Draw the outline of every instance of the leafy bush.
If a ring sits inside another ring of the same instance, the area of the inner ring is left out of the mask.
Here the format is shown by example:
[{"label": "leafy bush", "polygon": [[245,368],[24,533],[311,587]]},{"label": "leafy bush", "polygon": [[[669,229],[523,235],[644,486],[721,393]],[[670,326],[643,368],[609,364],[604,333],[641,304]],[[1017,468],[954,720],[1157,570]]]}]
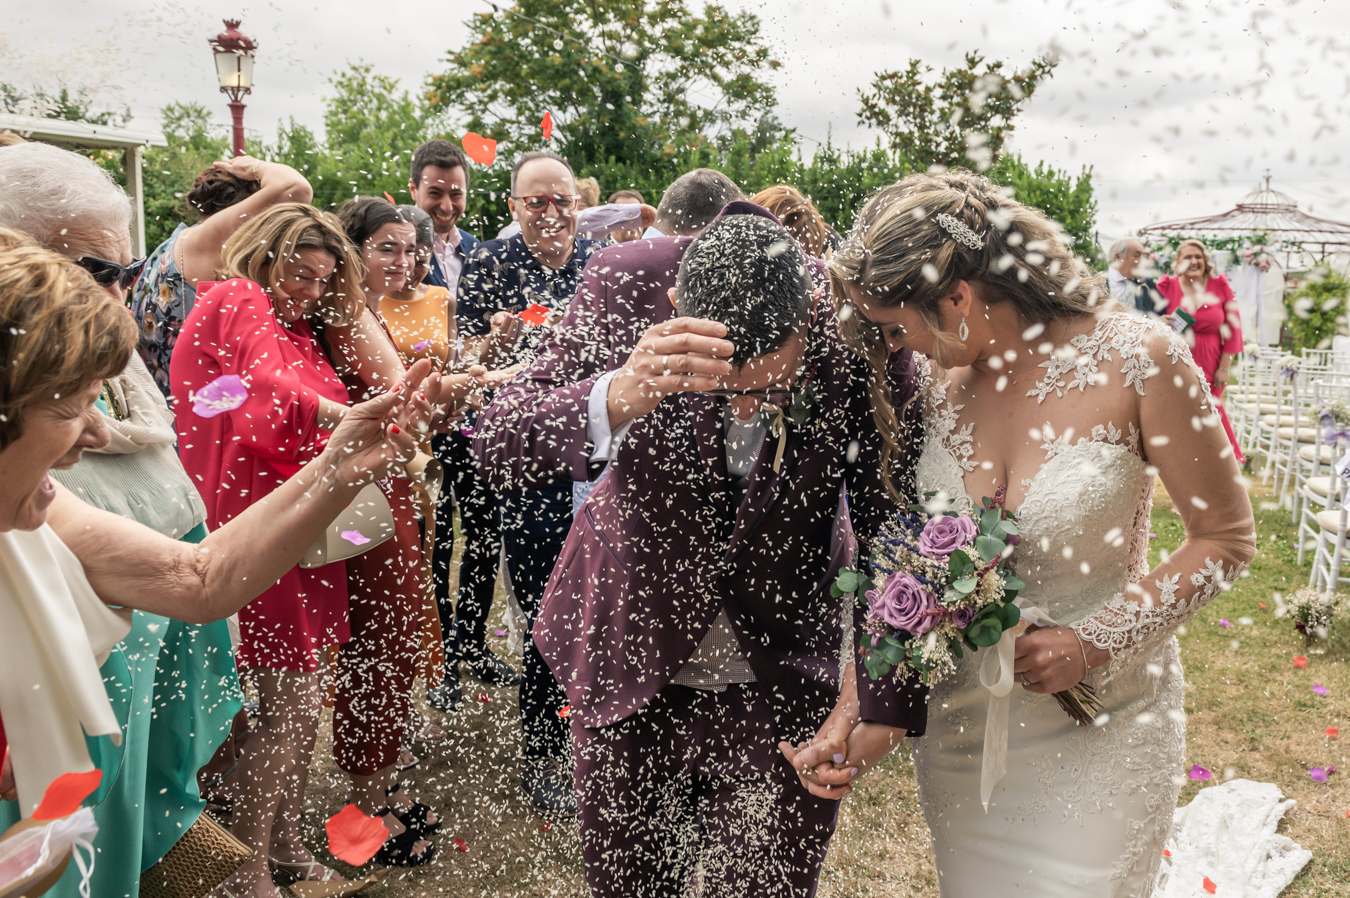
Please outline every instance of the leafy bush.
[{"label": "leafy bush", "polygon": [[1287,348],[1296,351],[1305,348],[1330,349],[1334,335],[1350,333],[1347,323],[1347,297],[1350,293],[1350,279],[1328,268],[1319,268],[1310,273],[1299,288],[1286,296],[1287,320],[1284,327],[1283,341]]}]

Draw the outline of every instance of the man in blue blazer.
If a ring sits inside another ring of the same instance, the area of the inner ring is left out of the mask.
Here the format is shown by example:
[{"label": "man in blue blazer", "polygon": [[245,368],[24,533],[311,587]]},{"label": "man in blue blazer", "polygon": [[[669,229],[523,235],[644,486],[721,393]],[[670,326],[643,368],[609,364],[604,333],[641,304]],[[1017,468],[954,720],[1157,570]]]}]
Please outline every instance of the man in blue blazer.
[{"label": "man in blue blazer", "polygon": [[[442,712],[458,710],[462,703],[458,664],[463,661],[477,678],[494,685],[516,685],[520,676],[486,646],[486,623],[493,597],[501,552],[497,497],[481,476],[467,437],[459,431],[434,438],[433,449],[453,487],[453,502],[445,490],[435,518],[437,538],[432,561],[446,656],[445,675],[442,685],[428,692],[428,703]],[[468,162],[461,148],[446,140],[431,140],[419,146],[412,156],[409,187],[414,203],[431,216],[434,230],[432,260],[424,283],[447,288],[453,301],[465,262],[481,241],[456,226],[465,211],[468,186]],[[456,501],[459,505],[465,547],[457,585],[449,582],[453,550],[453,514]],[[450,313],[450,333],[455,333],[453,304]]]}]

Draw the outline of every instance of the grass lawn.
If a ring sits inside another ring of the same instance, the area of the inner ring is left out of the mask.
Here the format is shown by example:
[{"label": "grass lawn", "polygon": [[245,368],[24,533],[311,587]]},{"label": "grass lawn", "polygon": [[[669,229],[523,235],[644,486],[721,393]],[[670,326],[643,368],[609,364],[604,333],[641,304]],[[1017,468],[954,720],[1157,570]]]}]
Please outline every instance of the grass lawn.
[{"label": "grass lawn", "polygon": [[[1350,735],[1350,621],[1325,644],[1308,651],[1288,620],[1275,619],[1272,592],[1290,593],[1307,582],[1308,568],[1296,566],[1295,530],[1286,511],[1273,508],[1266,491],[1253,488],[1260,548],[1247,576],[1200,612],[1180,636],[1187,681],[1188,744],[1185,770],[1195,763],[1214,772],[1211,782],[1187,781],[1180,803],[1188,803],[1200,790],[1231,776],[1272,783],[1298,802],[1280,829],[1314,856],[1284,896],[1339,898],[1350,894],[1350,788],[1345,745]],[[515,690],[487,687],[465,677],[466,708],[456,715],[429,714],[450,733],[444,744],[415,747],[422,763],[404,774],[405,787],[437,808],[447,823],[437,838],[440,855],[427,868],[396,874],[366,893],[374,898],[431,895],[474,896],[585,896],[575,822],[549,822],[537,815],[518,786],[518,726]],[[897,751],[846,800],[820,883],[822,896],[936,896],[936,880],[907,752]],[[333,764],[325,726],[317,748],[306,803],[306,822],[313,846],[323,845],[323,822],[346,802],[346,780]],[[1160,549],[1175,549],[1183,539],[1180,523],[1161,491],[1155,502],[1151,559],[1156,564]],[[1309,768],[1339,766],[1326,784],[1310,780]],[[1338,740],[1324,735],[1328,726],[1344,731]],[[1295,667],[1293,658],[1307,654],[1307,668]],[[1325,698],[1312,692],[1314,683],[1328,688]],[[450,840],[461,837],[464,851]]]}]

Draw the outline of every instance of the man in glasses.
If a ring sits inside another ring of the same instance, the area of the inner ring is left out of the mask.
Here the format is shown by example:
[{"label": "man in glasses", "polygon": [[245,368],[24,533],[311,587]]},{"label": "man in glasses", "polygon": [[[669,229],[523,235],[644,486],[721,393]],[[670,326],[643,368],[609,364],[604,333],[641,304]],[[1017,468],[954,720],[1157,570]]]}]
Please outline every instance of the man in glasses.
[{"label": "man in glasses", "polygon": [[[512,170],[509,207],[522,232],[509,238],[485,241],[467,259],[457,287],[456,321],[464,339],[463,360],[478,360],[493,369],[528,361],[553,323],[563,315],[576,292],[587,261],[600,243],[577,236],[577,193],[575,179],[568,163],[554,152],[539,151],[522,154]],[[567,700],[529,638],[544,589],[572,521],[572,482],[562,481],[506,491],[499,496],[501,535],[514,594],[527,619],[519,702],[524,736],[522,786],[537,807],[551,817],[575,814],[575,799],[571,782],[566,718],[558,716]],[[489,682],[510,682],[484,665],[471,668]]]},{"label": "man in glasses", "polygon": [[[813,893],[839,803],[811,796],[777,746],[810,740],[865,719],[920,733],[926,720],[923,688],[854,676],[852,662],[862,610],[852,611],[828,588],[851,552],[851,531],[868,540],[897,508],[881,481],[880,440],[867,397],[867,364],[847,351],[837,334],[824,274],[766,209],[738,200],[695,237],[655,238],[603,249],[588,266],[580,293],[525,375],[503,388],[480,422],[474,445],[490,481],[507,488],[584,479],[608,462],[609,468],[581,509],[554,571],[534,631],[534,642],[567,692],[586,875],[595,896],[684,894],[697,867],[707,894],[801,895]],[[890,388],[898,410],[914,392],[909,353],[894,355]],[[912,450],[896,477],[912,496]]]}]

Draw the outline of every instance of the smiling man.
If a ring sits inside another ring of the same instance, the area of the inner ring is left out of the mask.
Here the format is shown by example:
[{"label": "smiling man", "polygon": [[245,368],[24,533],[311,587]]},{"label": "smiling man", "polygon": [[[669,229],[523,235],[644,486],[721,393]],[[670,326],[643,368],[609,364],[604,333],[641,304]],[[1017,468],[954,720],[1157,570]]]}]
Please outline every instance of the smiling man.
[{"label": "smiling man", "polygon": [[414,204],[428,213],[432,218],[434,234],[432,264],[426,278],[426,283],[447,288],[453,298],[466,259],[479,243],[478,238],[456,227],[466,209],[468,184],[468,169],[467,160],[461,148],[445,140],[436,139],[424,143],[415,150],[412,158],[409,185]]},{"label": "smiling man", "polygon": [[[698,236],[645,239],[599,251],[587,267],[581,291],[523,376],[500,390],[475,433],[475,448],[493,485],[509,489],[592,478],[609,465],[575,520],[551,578],[533,633],[534,643],[567,693],[586,874],[594,896],[683,895],[701,865],[704,894],[813,895],[839,802],[810,795],[778,749],[869,719],[918,734],[926,723],[924,690],[854,677],[849,627],[862,621],[828,587],[850,554],[852,532],[869,539],[896,508],[879,471],[881,442],[867,399],[867,366],[839,340],[823,274],[767,210],[738,200]],[[910,356],[896,353],[889,385],[898,409],[913,392]],[[911,483],[907,460],[896,482]]]}]

